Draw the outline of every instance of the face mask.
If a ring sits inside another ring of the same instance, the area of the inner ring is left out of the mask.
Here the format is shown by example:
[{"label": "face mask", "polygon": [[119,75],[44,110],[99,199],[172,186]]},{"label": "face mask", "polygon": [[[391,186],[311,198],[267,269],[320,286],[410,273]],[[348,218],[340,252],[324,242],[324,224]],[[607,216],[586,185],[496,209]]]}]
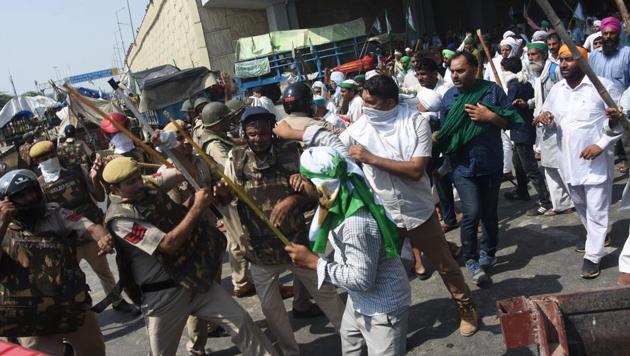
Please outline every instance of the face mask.
[{"label": "face mask", "polygon": [[122,133],[120,132],[113,136],[110,142],[115,148],[114,153],[118,154],[122,154],[134,150],[135,146],[132,140]]},{"label": "face mask", "polygon": [[368,118],[370,122],[374,123],[391,121],[396,118],[398,111],[398,106],[395,106],[393,109],[384,111],[371,108],[364,106],[363,109],[363,114]]},{"label": "face mask", "polygon": [[39,167],[46,182],[53,182],[59,179],[61,167],[58,157],[54,157],[40,163]]},{"label": "face mask", "polygon": [[38,219],[43,216],[46,211],[46,204],[43,198],[43,195],[37,187],[38,192],[38,196],[36,200],[26,205],[22,205],[15,203],[14,204],[16,208],[15,218],[21,225],[33,228]]}]

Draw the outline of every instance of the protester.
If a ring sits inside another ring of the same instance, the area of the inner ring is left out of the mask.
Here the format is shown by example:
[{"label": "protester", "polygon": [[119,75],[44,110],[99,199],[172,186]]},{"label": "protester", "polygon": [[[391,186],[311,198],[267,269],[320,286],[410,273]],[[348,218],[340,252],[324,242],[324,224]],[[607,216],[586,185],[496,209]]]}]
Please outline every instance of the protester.
[{"label": "protester", "polygon": [[344,106],[347,105],[348,109],[342,116],[347,125],[357,121],[362,114],[363,108],[363,100],[359,91],[358,83],[352,79],[348,79],[341,83],[341,94],[344,102]]},{"label": "protester", "polygon": [[[607,241],[608,211],[611,201],[613,170],[614,164],[611,150],[619,136],[604,135],[603,131],[607,118],[606,105],[589,79],[579,67],[567,45],[562,45],[558,54],[562,76],[565,78],[552,88],[536,120],[548,126],[553,124],[558,128],[559,142],[559,167],[581,221],[587,231],[586,239],[578,238],[576,245],[576,251],[585,253],[581,273],[582,278],[597,278],[600,273],[600,261],[604,254],[604,246],[611,243]],[[613,82],[604,78],[599,78],[615,102],[619,100],[622,90]],[[588,60],[588,52],[580,46],[579,50],[584,60]]]},{"label": "protester", "polygon": [[329,147],[314,147],[306,150],[301,157],[300,172],[312,181],[320,192],[319,207],[309,233],[315,252],[324,253],[328,238],[335,251],[333,262],[309,252],[307,247],[296,244],[285,248],[296,265],[318,271],[318,285],[328,282],[347,290],[349,294],[340,330],[343,355],[361,355],[365,345],[371,355],[404,355],[406,351],[406,339],[410,298],[410,288],[403,265],[397,253],[398,245],[397,228],[386,215],[383,207],[376,202],[360,168],[351,160]]},{"label": "protester", "polygon": [[593,43],[597,37],[601,36],[601,32],[600,30],[602,22],[601,20],[594,20],[592,24],[592,29],[593,33],[588,36],[584,42],[583,47],[588,50],[586,51],[593,52],[595,48]]},{"label": "protester", "polygon": [[[441,151],[449,157],[452,166],[454,183],[459,193],[462,204],[463,219],[461,225],[461,240],[466,267],[475,283],[482,286],[490,279],[484,270],[496,264],[496,253],[498,242],[498,224],[497,207],[499,190],[502,174],[503,153],[501,139],[501,130],[523,121],[518,114],[512,110],[512,105],[501,88],[491,82],[475,79],[477,64],[474,56],[467,52],[457,52],[450,62],[450,67],[455,87],[446,92],[442,102],[443,109],[441,129],[437,135],[437,141]],[[480,252],[477,251],[477,230],[480,220],[483,224],[483,235],[480,241]]]}]

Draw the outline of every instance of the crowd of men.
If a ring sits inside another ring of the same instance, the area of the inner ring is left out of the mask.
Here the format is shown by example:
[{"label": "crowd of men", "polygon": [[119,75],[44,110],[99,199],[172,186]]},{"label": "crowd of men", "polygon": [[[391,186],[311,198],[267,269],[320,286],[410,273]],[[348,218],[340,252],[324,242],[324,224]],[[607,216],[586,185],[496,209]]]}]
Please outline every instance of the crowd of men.
[{"label": "crowd of men", "polygon": [[[175,159],[159,166],[120,128],[129,126],[130,118],[113,112],[100,125],[111,146],[111,155],[94,154],[76,135],[74,125],[64,127],[64,144],[27,137],[19,153],[32,169],[11,170],[0,177],[0,288],[0,335],[20,344],[53,355],[62,355],[65,342],[79,355],[105,355],[105,344],[95,314],[112,302],[114,309],[145,317],[151,355],[175,355],[185,326],[188,330],[187,352],[203,356],[209,335],[228,335],[244,355],[301,355],[283,299],[293,297],[293,318],[307,318],[325,315],[340,336],[342,354],[405,355],[411,297],[409,280],[429,278],[423,255],[440,276],[458,311],[461,336],[471,336],[478,330],[480,316],[465,278],[482,287],[488,287],[500,242],[497,208],[501,183],[515,175],[515,189],[505,192],[504,199],[530,201],[530,181],[539,200],[526,214],[544,219],[576,212],[587,233],[576,241],[576,251],[584,253],[581,278],[597,278],[607,239],[614,169],[614,149],[617,142],[628,142],[630,94],[630,48],[621,45],[622,25],[615,16],[593,21],[594,32],[579,49],[619,108],[608,107],[568,47],[552,29],[538,30],[526,41],[510,29],[504,34],[491,61],[485,64],[477,40],[467,33],[459,48],[444,48],[442,64],[409,48],[395,52],[391,62],[380,59],[377,69],[348,78],[337,71],[322,81],[289,83],[281,99],[285,117],[260,88],[244,101],[212,102],[203,96],[183,102],[181,118],[154,132],[146,141],[161,152],[169,151]],[[85,276],[78,263],[84,258],[97,275],[108,297],[93,308]],[[236,300],[256,293],[274,345]],[[619,259],[619,285],[630,285],[630,243],[626,243]],[[221,266],[226,249],[230,260],[233,294],[221,287]],[[119,274],[118,285],[107,262],[106,253],[115,253]],[[460,246],[446,240],[445,232],[460,228]],[[283,286],[279,277],[288,270],[294,276],[293,286]],[[338,287],[349,293],[345,303],[339,296]],[[196,190],[182,169],[203,188]],[[409,250],[412,261],[401,258]],[[466,275],[457,261],[463,259]],[[124,301],[122,290],[133,304]]]}]

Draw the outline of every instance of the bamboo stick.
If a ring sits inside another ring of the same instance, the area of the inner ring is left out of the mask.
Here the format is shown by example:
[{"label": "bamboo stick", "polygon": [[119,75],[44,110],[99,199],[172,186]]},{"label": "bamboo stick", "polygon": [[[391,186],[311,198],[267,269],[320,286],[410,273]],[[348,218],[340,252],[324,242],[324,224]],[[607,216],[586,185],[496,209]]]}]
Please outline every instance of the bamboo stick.
[{"label": "bamboo stick", "polygon": [[495,78],[496,83],[503,89],[505,90],[505,88],[504,88],[500,77],[492,59],[492,58],[491,54],[480,29],[476,29],[476,33],[481,43],[485,54],[489,64],[490,65]]},{"label": "bamboo stick", "polygon": [[169,120],[175,125],[179,134],[183,136],[186,140],[209,166],[214,171],[220,176],[221,176],[242,202],[244,202],[265,225],[282,241],[285,246],[291,245],[291,243],[283,233],[275,226],[271,222],[262,211],[257,207],[252,199],[244,192],[242,188],[227,176],[224,173],[213,159],[207,155],[201,147],[196,143],[185,129],[181,127],[178,122],[169,116]]}]

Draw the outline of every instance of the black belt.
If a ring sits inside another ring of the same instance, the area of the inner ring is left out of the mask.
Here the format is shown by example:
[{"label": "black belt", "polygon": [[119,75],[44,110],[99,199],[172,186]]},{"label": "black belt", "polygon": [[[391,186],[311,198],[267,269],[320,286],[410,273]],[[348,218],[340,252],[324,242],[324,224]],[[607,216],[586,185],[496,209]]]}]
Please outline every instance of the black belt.
[{"label": "black belt", "polygon": [[171,279],[167,280],[153,283],[144,284],[140,286],[141,291],[144,293],[154,292],[162,290],[177,287],[180,285],[178,283]]}]

